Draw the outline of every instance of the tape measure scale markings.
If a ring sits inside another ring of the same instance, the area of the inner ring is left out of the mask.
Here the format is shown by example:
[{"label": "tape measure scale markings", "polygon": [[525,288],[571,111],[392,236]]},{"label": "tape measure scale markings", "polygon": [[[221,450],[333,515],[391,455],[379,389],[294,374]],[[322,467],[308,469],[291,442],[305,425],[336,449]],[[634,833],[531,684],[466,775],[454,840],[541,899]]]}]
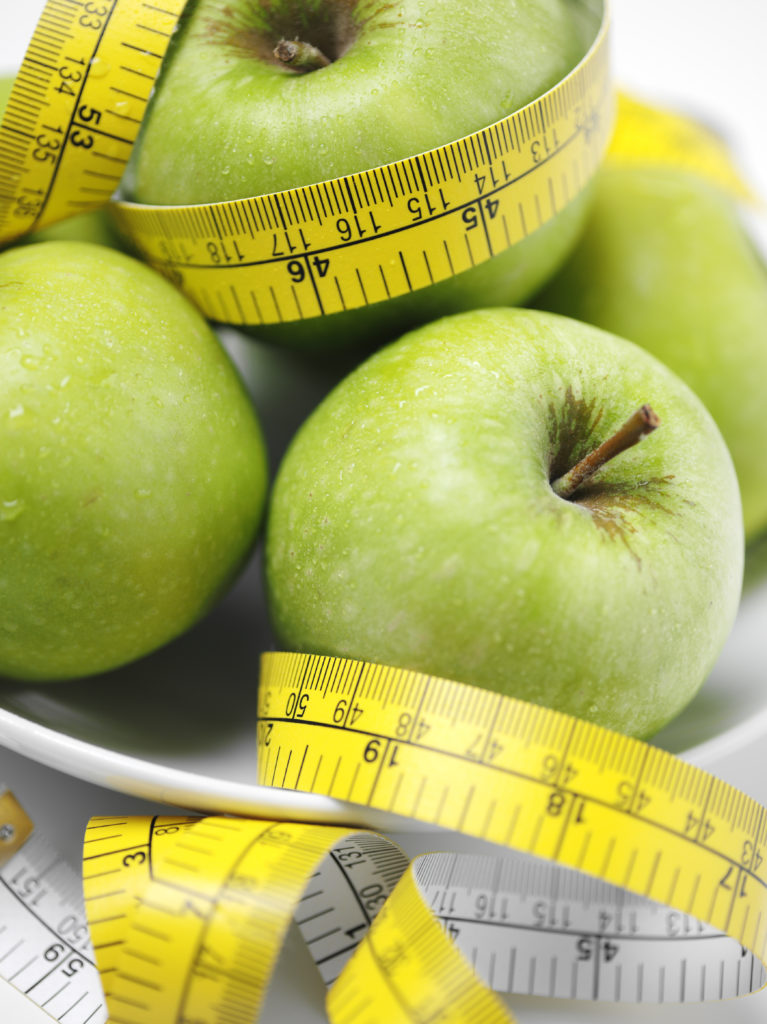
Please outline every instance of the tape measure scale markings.
[{"label": "tape measure scale markings", "polygon": [[0,128],[0,240],[7,242],[26,232],[85,211],[105,206],[119,184],[146,107],[150,92],[184,3],[177,0],[164,0],[161,6],[134,0],[48,0],[14,82]]},{"label": "tape measure scale markings", "polygon": [[[546,94],[494,125],[428,152],[342,178],[251,199],[185,207],[146,206],[122,201],[112,205],[116,221],[147,262],[174,280],[209,318],[235,324],[271,324],[353,309],[418,290],[481,263],[518,242],[553,217],[585,188],[601,161],[611,132],[613,99],[608,69],[607,16],[604,12],[597,37],[581,63]],[[81,4],[50,0],[17,78],[0,132],[4,160],[0,180],[0,240],[89,208],[104,205],[118,184],[169,39],[184,4],[177,1],[157,6],[130,0]]]},{"label": "tape measure scale markings", "polygon": [[178,283],[209,318],[234,324],[273,324],[358,308],[415,291],[470,269],[512,246],[552,218],[584,189],[601,162],[612,128],[612,97],[608,69],[606,15],[597,38],[583,61],[549,92],[498,123],[437,149],[357,174],[261,197],[197,206],[157,207],[119,201],[113,209],[118,223],[148,262]]},{"label": "tape measure scale markings", "polygon": [[[39,834],[32,831],[32,822],[7,790],[0,795],[0,826],[12,825],[14,833],[0,865],[0,980],[11,985],[30,1002],[41,1008],[54,1020],[62,1020],[67,1024],[104,1024],[106,1013],[99,976],[95,963],[87,925],[83,911],[81,884],[77,874]],[[0,1000],[4,999],[3,985],[0,984]]]},{"label": "tape measure scale markings", "polygon": [[[259,782],[319,794],[410,817],[480,838],[575,869],[665,907],[665,924],[645,925],[647,936],[638,928],[632,940],[679,937],[678,927],[695,929],[701,920],[729,936],[729,948],[698,968],[694,982],[677,973],[673,991],[657,978],[627,983],[622,999],[699,999],[701,991],[716,998],[719,989],[742,992],[765,984],[763,968],[767,943],[767,811],[725,783],[659,749],[562,714],[471,687],[402,670],[329,657],[274,653],[264,655],[259,694]],[[615,914],[608,908],[600,926],[583,929],[589,943],[598,940]],[[594,946],[569,949],[573,957],[594,956]],[[569,977],[561,982],[578,992],[582,983]],[[642,965],[644,955],[635,944],[632,961]],[[597,945],[599,955],[609,955],[609,947]],[[542,925],[528,918],[528,931]],[[700,934],[713,934],[702,924]]]},{"label": "tape measure scale markings", "polygon": [[[765,809],[710,775],[633,739],[477,688],[386,667],[317,656],[266,654],[260,691],[259,761],[264,782],[319,793],[454,828],[560,863],[545,865],[524,856],[434,854],[411,863],[388,839],[347,828],[226,818],[93,818],[84,842],[83,883],[91,935],[112,1024],[151,1024],[187,1020],[209,1024],[252,1019],[261,1004],[292,913],[329,988],[327,1008],[332,1024],[429,1020],[509,1022],[509,1013],[490,990],[633,1002],[697,1001],[742,995],[765,985],[764,967],[746,946],[765,957]],[[0,874],[13,925],[15,975],[60,1021],[102,1024],[103,998],[71,870],[37,850],[37,836],[15,852]],[[602,880],[572,871],[572,864]]]},{"label": "tape measure scale markings", "polygon": [[[346,828],[214,817],[173,821],[160,819],[92,820],[86,834],[86,852],[93,839],[103,848],[94,861],[85,860],[84,893],[96,949],[109,955],[108,967],[101,964],[103,977],[110,971],[106,994],[113,1024],[156,1024],[179,1020],[213,1021],[253,1019],[261,1004],[293,913],[326,984],[334,981],[378,909],[384,904],[407,864],[406,856],[388,839]],[[122,891],[118,922],[103,905],[106,900],[114,913],[115,885],[134,873],[135,864],[143,877]]]}]

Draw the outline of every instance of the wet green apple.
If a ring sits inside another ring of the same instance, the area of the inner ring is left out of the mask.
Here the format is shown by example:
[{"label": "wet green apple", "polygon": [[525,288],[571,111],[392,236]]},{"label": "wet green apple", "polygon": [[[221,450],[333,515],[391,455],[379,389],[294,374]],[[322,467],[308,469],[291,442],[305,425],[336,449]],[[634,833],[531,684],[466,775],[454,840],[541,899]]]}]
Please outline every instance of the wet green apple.
[{"label": "wet green apple", "polygon": [[[469,5],[462,0],[348,0],[197,0],[187,5],[184,22],[169,52],[124,182],[128,196],[150,204],[201,203],[252,196],[303,185],[374,167],[451,141],[494,122],[545,92],[574,67],[593,39],[597,26],[592,10],[577,0],[487,0]],[[450,310],[521,301],[549,276],[575,240],[587,203],[583,195],[517,247],[451,280],[371,307],[304,322],[258,329],[263,338],[317,350],[346,344],[365,345]],[[318,47],[327,59],[298,72],[274,55],[283,37]]]},{"label": "wet green apple", "polygon": [[265,503],[266,463],[261,429],[238,374],[205,320],[165,279],[138,261],[106,247],[76,242],[47,242],[10,249],[0,257],[0,675],[44,681],[91,675],[139,658],[186,630],[224,593],[253,547]]},{"label": "wet green apple", "polygon": [[[278,470],[266,526],[266,579],[270,612],[280,643],[288,649],[346,656],[419,670],[544,704],[634,735],[650,735],[679,712],[702,685],[730,630],[739,602],[744,561],[740,498],[730,455],[712,418],[686,384],[640,347],[579,322],[537,311],[496,309],[456,314],[415,330],[369,358],[341,382],[301,426]],[[660,429],[611,459],[573,491],[561,483],[646,403],[660,419]]]},{"label": "wet green apple", "polygon": [[767,266],[753,243],[733,197],[692,171],[662,165],[616,165],[605,166],[597,178],[595,199],[584,234],[568,263],[535,301],[538,306],[578,318],[631,339],[667,364],[698,394],[715,419],[732,454],[741,489],[746,537],[751,539],[767,528]]}]

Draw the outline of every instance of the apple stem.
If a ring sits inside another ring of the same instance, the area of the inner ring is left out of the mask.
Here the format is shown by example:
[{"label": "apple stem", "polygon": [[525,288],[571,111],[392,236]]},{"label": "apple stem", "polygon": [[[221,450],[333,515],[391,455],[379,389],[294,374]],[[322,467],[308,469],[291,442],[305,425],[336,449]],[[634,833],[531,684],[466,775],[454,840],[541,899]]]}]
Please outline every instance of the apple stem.
[{"label": "apple stem", "polygon": [[561,498],[570,499],[579,487],[596,473],[605,463],[637,443],[645,436],[655,430],[660,425],[660,419],[650,406],[645,404],[640,407],[612,436],[551,484],[553,490]]},{"label": "apple stem", "polygon": [[331,62],[320,49],[305,41],[281,39],[272,53],[280,63],[294,70],[304,73],[312,71],[328,66]]}]

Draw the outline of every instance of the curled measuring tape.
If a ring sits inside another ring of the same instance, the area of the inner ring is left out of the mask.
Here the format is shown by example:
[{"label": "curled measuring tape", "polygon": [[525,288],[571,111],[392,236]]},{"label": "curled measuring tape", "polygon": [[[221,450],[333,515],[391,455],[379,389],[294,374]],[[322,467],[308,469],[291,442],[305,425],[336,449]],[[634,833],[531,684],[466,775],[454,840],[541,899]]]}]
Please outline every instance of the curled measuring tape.
[{"label": "curled measuring tape", "polygon": [[[602,160],[612,126],[613,99],[608,72],[607,17],[604,13],[597,37],[581,63],[549,92],[494,125],[428,152],[342,178],[264,196],[206,205],[164,207],[118,202],[112,205],[118,224],[147,262],[175,281],[208,318],[235,324],[271,324],[352,309],[411,292],[460,273],[511,247],[554,216],[584,189]],[[157,5],[131,0],[79,4],[49,0],[14,86],[0,132],[0,241],[108,201],[119,183],[164,54],[183,6],[178,0]]]},{"label": "curled measuring tape", "polygon": [[[264,655],[259,696],[258,766],[262,784],[330,796],[357,806],[400,814],[495,843],[505,854],[427,854],[412,863],[386,838],[350,828],[231,818],[95,818],[86,829],[83,864],[85,905],[110,1020],[118,1024],[249,1021],[257,1014],[293,914],[328,987],[327,1012],[333,1022],[511,1021],[508,1009],[490,990],[556,997],[651,1003],[730,998],[764,987],[767,938],[767,810],[709,774],[646,744],[553,711],[462,684],[393,668],[329,657],[273,653]],[[18,853],[0,876],[22,909],[33,910],[50,865],[18,862]],[[84,970],[94,957],[67,948],[60,921],[48,937],[63,958],[47,972],[55,981],[74,955]],[[48,945],[24,969],[53,957]],[[90,987],[82,999],[103,998]]]},{"label": "curled measuring tape", "polygon": [[756,991],[767,983],[767,809],[721,781],[659,749],[569,716],[463,684],[390,667],[330,657],[272,652],[263,656],[259,696],[258,771],[261,784],[335,797],[346,804],[351,822],[360,808],[389,812],[486,840],[500,852],[427,854],[411,863],[389,839],[353,828],[225,817],[93,818],[85,832],[83,878],[90,943],[74,898],[55,894],[56,858],[34,852],[31,839],[0,870],[3,919],[14,921],[6,937],[0,932],[0,974],[32,998],[43,995],[69,1024],[102,1024],[106,1017],[115,1024],[219,1024],[256,1018],[292,915],[328,987],[327,1012],[332,1024],[446,1021],[510,1022],[509,1009],[492,991],[579,999],[661,1003],[725,999]]},{"label": "curled measuring tape", "polygon": [[[723,782],[661,750],[560,713],[469,686],[408,671],[330,657],[273,653],[263,656],[259,701],[259,782],[318,794],[417,819],[550,861],[565,869],[545,883],[500,861],[462,867],[448,858],[431,867],[427,859],[395,895],[328,997],[332,1020],[352,1020],[343,1010],[355,993],[370,995],[373,1004],[359,1020],[387,1020],[375,1007],[395,1002],[412,1007],[406,1020],[427,1020],[439,1009],[443,1020],[509,1019],[482,1016],[480,993],[476,1010],[452,1017],[441,1001],[446,979],[458,976],[451,943],[438,940],[425,903],[491,986],[534,994],[636,1001],[694,1001],[744,993],[764,986],[767,943],[767,810]],[[586,883],[575,870],[604,884]]]},{"label": "curled measuring tape", "polygon": [[134,143],[152,87],[184,3],[177,0],[164,0],[159,6],[135,0],[104,0],[100,2],[47,1],[12,87],[0,129],[0,241],[9,241],[27,232],[83,212],[104,207],[117,188]]},{"label": "curled measuring tape", "polygon": [[103,1024],[106,1015],[99,975],[96,968],[83,907],[81,884],[77,874],[33,827],[32,821],[10,792],[0,787],[0,1019],[14,1024],[28,1005],[39,1008],[33,1019],[62,1020],[67,1024]]}]

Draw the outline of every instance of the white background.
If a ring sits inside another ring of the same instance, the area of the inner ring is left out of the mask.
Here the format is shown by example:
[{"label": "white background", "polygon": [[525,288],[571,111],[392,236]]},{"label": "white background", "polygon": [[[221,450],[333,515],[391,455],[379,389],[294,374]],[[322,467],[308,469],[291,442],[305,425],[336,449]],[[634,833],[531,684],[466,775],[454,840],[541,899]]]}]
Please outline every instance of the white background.
[{"label": "white background", "polygon": [[[660,100],[699,115],[717,128],[732,145],[742,172],[758,193],[767,197],[767,64],[767,0],[613,0],[612,48],[616,81],[646,98]],[[139,800],[79,782],[0,748],[0,779],[13,788],[48,838],[76,865],[84,826],[91,814],[142,813],[156,808]],[[512,999],[519,1020],[547,1024],[638,1024],[651,1018],[658,1024],[763,1024],[767,1019],[767,992],[732,1003],[701,1006],[646,1008],[560,1004],[542,1000]],[[272,987],[264,1020],[319,1022],[325,1019],[321,1007],[321,988],[299,945],[292,942]],[[18,65],[42,4],[39,0],[0,0],[0,71],[11,71]],[[724,759],[715,767],[719,775],[767,803],[767,740],[757,742]],[[0,987],[0,1020],[9,1024],[28,1024],[24,1010],[5,1001]],[[433,847],[436,836],[408,839],[412,853],[420,841],[423,848]],[[36,1012],[28,1018],[30,1024],[41,1019]]]}]

